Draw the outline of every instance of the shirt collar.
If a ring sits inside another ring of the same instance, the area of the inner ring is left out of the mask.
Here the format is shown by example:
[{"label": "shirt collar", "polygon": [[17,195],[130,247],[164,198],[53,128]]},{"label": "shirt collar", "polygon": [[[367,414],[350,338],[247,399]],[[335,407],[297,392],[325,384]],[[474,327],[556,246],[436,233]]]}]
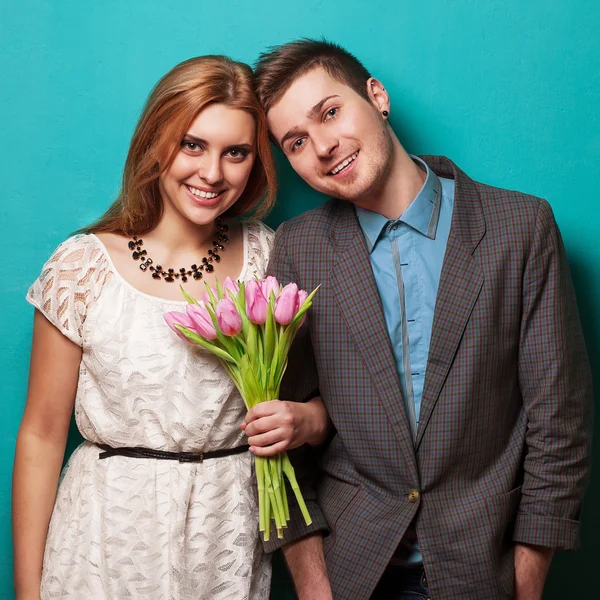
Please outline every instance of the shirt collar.
[{"label": "shirt collar", "polygon": [[359,207],[355,207],[357,217],[366,237],[369,253],[371,253],[386,226],[395,222],[404,223],[428,238],[435,239],[438,225],[441,201],[441,182],[435,173],[419,157],[411,155],[412,159],[426,172],[426,179],[420,191],[403,214],[395,221],[390,221],[381,214]]}]

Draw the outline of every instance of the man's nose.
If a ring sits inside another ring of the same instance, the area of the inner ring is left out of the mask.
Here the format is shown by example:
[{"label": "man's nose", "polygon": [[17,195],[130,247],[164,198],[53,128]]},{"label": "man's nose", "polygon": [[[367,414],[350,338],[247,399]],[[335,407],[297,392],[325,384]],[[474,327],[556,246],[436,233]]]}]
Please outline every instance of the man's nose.
[{"label": "man's nose", "polygon": [[329,134],[322,134],[315,136],[313,134],[313,143],[317,157],[326,159],[330,158],[337,148],[339,144],[336,136]]}]

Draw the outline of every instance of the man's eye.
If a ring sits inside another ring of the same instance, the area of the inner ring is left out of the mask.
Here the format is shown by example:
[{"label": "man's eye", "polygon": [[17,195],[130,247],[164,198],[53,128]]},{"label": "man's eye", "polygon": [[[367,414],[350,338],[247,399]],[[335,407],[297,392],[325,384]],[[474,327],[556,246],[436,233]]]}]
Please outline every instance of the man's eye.
[{"label": "man's eye", "polygon": [[338,108],[331,108],[331,109],[327,111],[325,119],[326,120],[333,118],[336,116],[339,110]]}]

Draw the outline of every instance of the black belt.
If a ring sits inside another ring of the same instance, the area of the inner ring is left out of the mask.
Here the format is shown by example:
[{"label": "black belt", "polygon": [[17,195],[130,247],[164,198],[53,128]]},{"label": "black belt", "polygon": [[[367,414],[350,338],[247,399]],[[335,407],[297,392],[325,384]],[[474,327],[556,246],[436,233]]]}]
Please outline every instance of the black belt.
[{"label": "black belt", "polygon": [[141,447],[122,447],[114,448],[110,446],[102,444],[95,444],[104,451],[99,454],[99,459],[103,459],[118,455],[135,458],[144,458],[164,460],[176,460],[181,463],[194,462],[201,462],[206,459],[210,459],[239,454],[248,451],[249,446],[245,445],[230,449],[217,450],[205,452],[172,452],[157,450]]}]

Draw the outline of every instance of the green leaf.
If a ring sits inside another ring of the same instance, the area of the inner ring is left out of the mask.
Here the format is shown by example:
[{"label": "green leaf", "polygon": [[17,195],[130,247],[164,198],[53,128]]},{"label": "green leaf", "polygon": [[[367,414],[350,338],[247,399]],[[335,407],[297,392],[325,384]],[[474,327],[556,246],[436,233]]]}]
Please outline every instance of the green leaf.
[{"label": "green leaf", "polygon": [[226,336],[217,328],[216,332],[217,334],[217,338],[221,344],[233,358],[237,363],[241,359],[244,354],[244,349],[241,343],[237,336]]},{"label": "green leaf", "polygon": [[248,318],[246,313],[245,306],[245,300],[242,301],[240,298],[240,292],[242,289],[240,286],[240,291],[238,291],[238,295],[233,294],[230,290],[228,290],[229,296],[237,310],[242,320],[242,333],[245,339],[248,336],[250,327],[254,325]]},{"label": "green leaf", "polygon": [[175,328],[183,334],[186,338],[210,351],[212,353],[223,360],[228,362],[235,363],[235,361],[231,354],[219,347],[215,344],[184,327],[178,324],[174,324]]},{"label": "green leaf", "polygon": [[289,325],[292,325],[299,322],[307,311],[312,305],[312,300],[314,296],[320,287],[320,285],[311,292],[301,306],[300,306],[298,311]]},{"label": "green leaf", "polygon": [[248,355],[243,355],[239,362],[240,374],[244,389],[245,395],[245,399],[248,405],[251,407],[262,401],[262,394],[255,374],[249,359]]},{"label": "green leaf", "polygon": [[189,294],[187,292],[180,283],[180,288],[186,300],[189,304],[198,304],[197,300]]},{"label": "green leaf", "polygon": [[212,307],[213,311],[216,305],[217,299],[214,294],[210,285],[206,282],[205,283],[204,281],[207,292],[207,294],[210,300],[211,304],[211,309]]},{"label": "green leaf", "polygon": [[249,323],[248,330],[245,337],[246,347],[246,351],[253,360],[257,360],[258,356],[258,335],[256,325],[250,322]]},{"label": "green leaf", "polygon": [[239,289],[237,297],[240,305],[243,309],[244,315],[245,313],[245,282],[241,281],[243,282],[238,282]]},{"label": "green leaf", "polygon": [[267,365],[271,363],[276,343],[276,339],[277,335],[276,330],[276,323],[274,317],[274,295],[271,293],[271,299],[268,304],[266,321],[264,327],[264,358]]},{"label": "green leaf", "polygon": [[218,279],[216,279],[216,287],[217,295],[218,299],[222,299],[224,298],[224,294],[223,289]]},{"label": "green leaf", "polygon": [[239,361],[239,360],[243,353],[244,347],[241,343],[239,336],[225,336],[222,332],[219,327],[214,308],[211,306],[206,306],[217,335],[217,338],[222,347],[233,357],[235,361]]}]

